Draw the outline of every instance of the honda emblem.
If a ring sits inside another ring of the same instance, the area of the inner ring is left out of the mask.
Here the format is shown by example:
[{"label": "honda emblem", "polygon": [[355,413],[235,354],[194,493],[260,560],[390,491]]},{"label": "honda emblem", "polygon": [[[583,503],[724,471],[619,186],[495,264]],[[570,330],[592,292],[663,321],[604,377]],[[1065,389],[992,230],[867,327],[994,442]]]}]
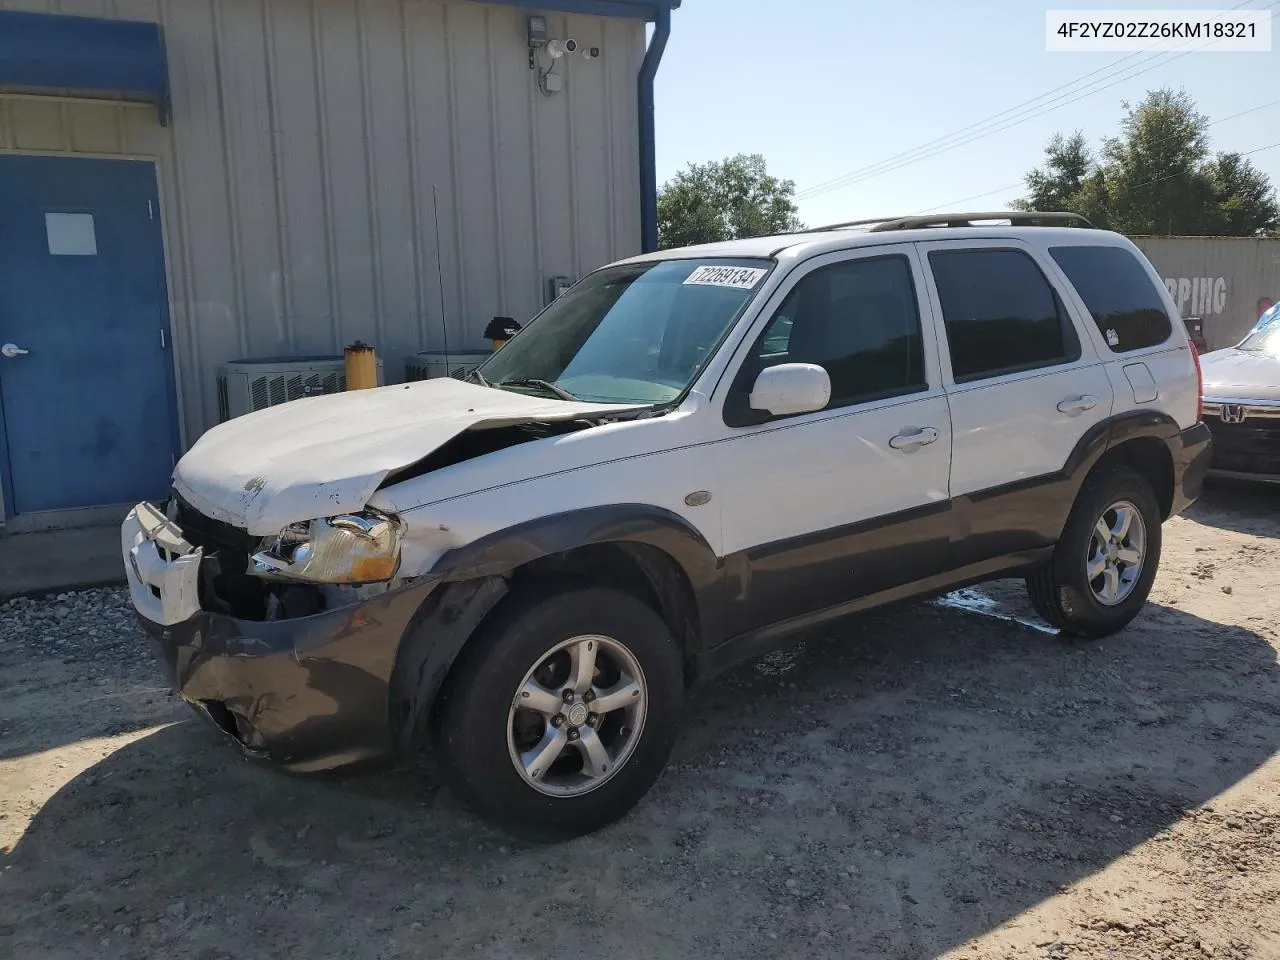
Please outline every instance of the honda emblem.
[{"label": "honda emblem", "polygon": [[1224,404],[1221,409],[1221,419],[1223,423],[1230,424],[1238,424],[1243,422],[1246,418],[1246,409],[1243,405],[1233,404]]}]

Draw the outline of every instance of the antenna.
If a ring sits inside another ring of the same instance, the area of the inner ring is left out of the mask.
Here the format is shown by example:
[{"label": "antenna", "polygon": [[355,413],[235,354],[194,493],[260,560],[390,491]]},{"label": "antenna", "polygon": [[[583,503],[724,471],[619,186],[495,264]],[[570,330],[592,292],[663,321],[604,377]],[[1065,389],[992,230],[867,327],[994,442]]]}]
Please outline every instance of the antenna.
[{"label": "antenna", "polygon": [[443,341],[446,371],[450,369],[451,363],[448,341],[447,322],[443,284],[442,256],[440,238],[438,195],[436,184],[432,184],[433,212],[434,227],[436,244],[438,289],[440,306]]}]

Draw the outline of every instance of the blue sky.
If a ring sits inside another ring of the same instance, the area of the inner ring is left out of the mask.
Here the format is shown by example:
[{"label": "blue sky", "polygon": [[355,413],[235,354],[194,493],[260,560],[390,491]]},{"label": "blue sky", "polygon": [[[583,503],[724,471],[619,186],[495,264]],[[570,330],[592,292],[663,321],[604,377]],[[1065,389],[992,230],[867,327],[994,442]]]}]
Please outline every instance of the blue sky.
[{"label": "blue sky", "polygon": [[[1021,193],[1021,177],[1043,159],[1043,145],[1054,132],[1081,129],[1092,143],[1117,132],[1123,101],[1138,102],[1148,90],[1163,86],[1185,88],[1212,121],[1280,99],[1280,23],[1273,19],[1272,53],[1191,53],[1186,56],[1139,54],[1108,71],[1125,53],[1046,53],[1044,12],[1048,9],[1263,9],[1280,10],[1278,0],[1114,1],[1109,4],[1015,0],[975,3],[910,0],[868,3],[855,0],[686,0],[673,15],[673,32],[657,81],[657,159],[660,184],[685,165],[745,152],[765,154],[771,172],[796,181],[802,217],[809,225],[935,209],[1000,209]],[[844,188],[804,199],[804,189],[881,162],[1098,70],[1090,96],[916,163],[899,165]],[[1280,102],[1210,128],[1214,150],[1246,151],[1280,141]],[[1249,157],[1280,186],[1280,147]]]}]

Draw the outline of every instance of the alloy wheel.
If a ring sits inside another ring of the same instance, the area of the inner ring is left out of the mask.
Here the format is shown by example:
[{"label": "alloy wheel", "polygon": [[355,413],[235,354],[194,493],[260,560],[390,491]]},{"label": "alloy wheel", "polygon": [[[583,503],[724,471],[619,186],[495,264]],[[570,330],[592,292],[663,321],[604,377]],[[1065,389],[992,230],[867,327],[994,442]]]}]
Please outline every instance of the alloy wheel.
[{"label": "alloy wheel", "polygon": [[510,759],[524,781],[543,794],[560,797],[578,796],[599,788],[627,762],[640,738],[648,704],[646,682],[637,659],[625,646],[611,637],[584,634],[564,641],[545,653],[524,677],[514,694],[508,717],[507,734]]},{"label": "alloy wheel", "polygon": [[1086,575],[1095,598],[1104,606],[1114,606],[1121,603],[1131,595],[1141,575],[1146,557],[1147,537],[1146,525],[1138,508],[1130,501],[1118,501],[1107,508],[1098,519],[1093,530],[1086,559]]}]

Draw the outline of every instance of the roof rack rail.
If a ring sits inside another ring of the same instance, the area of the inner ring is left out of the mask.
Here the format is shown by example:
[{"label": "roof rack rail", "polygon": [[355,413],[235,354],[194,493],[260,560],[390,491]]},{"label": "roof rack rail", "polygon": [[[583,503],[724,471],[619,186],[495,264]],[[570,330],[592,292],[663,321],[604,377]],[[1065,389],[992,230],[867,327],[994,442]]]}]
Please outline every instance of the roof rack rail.
[{"label": "roof rack rail", "polygon": [[804,229],[796,232],[802,233],[815,232],[821,232],[852,227],[874,225],[901,218],[897,217],[889,218],[879,217],[873,218],[856,220],[823,225]]},{"label": "roof rack rail", "polygon": [[1010,226],[1065,226],[1094,229],[1094,224],[1079,214],[1064,212],[1015,211],[996,211],[994,212],[956,213],[869,218],[802,228],[778,234],[784,236],[818,233],[856,227],[868,227],[868,232],[880,232],[911,229],[976,226],[988,221],[1008,221]]},{"label": "roof rack rail", "polygon": [[1065,212],[1011,211],[996,211],[995,212],[953,213],[916,215],[880,221],[870,228],[870,232],[947,227],[966,227],[978,225],[985,221],[1008,221],[1010,226],[1065,226],[1091,229],[1095,226],[1086,218],[1078,214]]}]

